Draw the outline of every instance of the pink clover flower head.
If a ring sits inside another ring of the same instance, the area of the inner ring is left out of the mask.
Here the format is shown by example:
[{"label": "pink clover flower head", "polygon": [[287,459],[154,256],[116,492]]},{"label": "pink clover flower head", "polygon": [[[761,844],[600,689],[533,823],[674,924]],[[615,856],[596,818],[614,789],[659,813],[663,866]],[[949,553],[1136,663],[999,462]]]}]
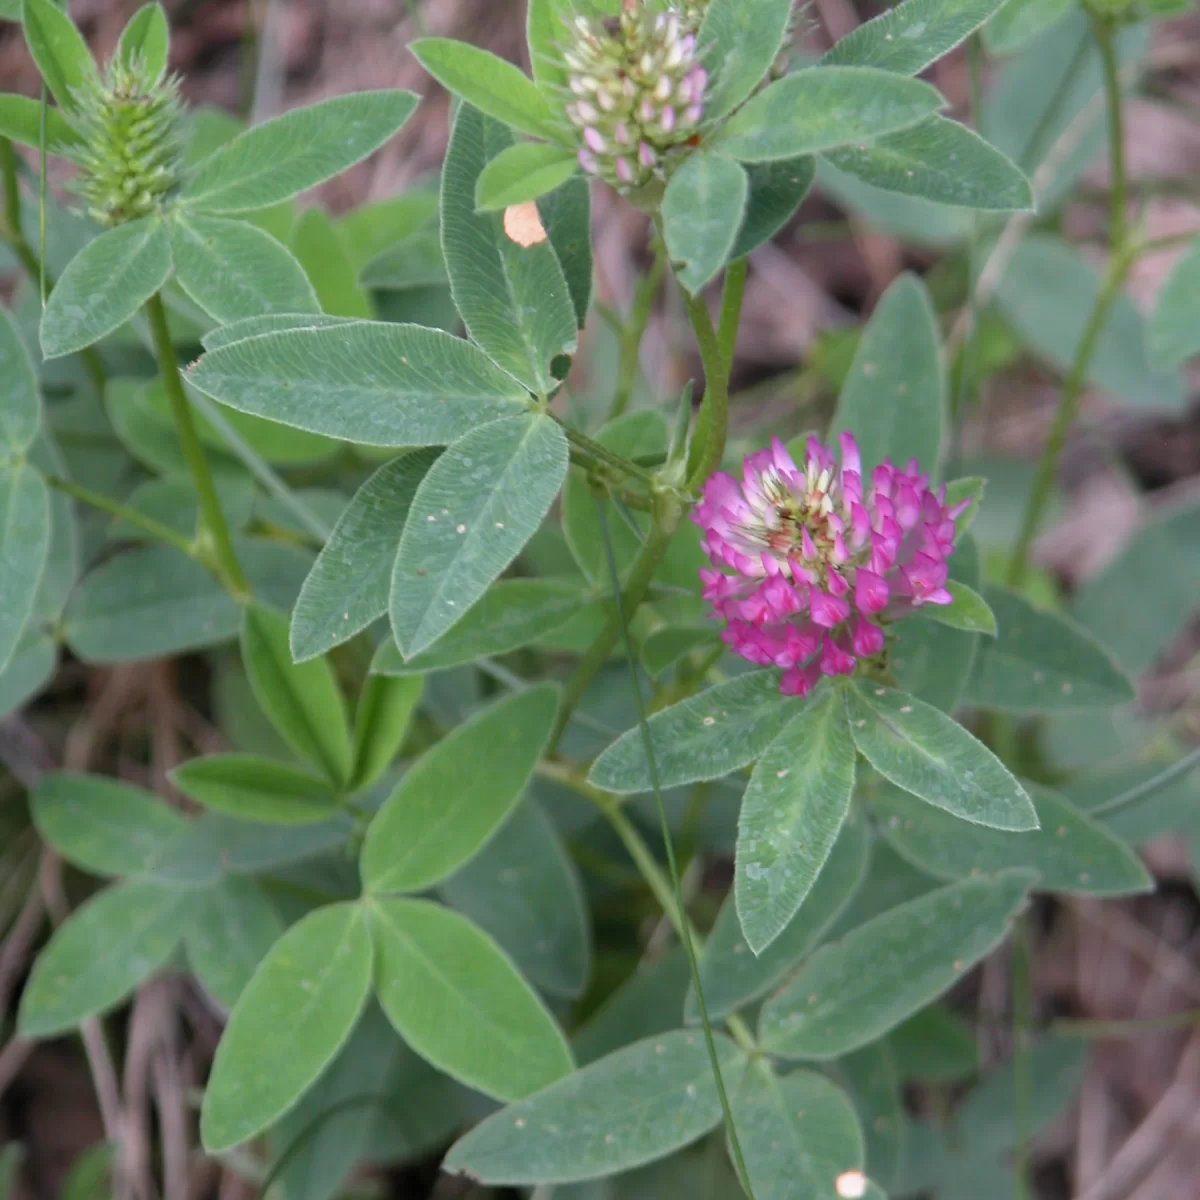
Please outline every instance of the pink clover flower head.
[{"label": "pink clover flower head", "polygon": [[851,675],[859,660],[880,655],[886,646],[883,626],[929,604],[949,605],[947,560],[954,550],[955,519],[970,503],[948,508],[944,485],[934,490],[914,459],[903,470],[885,459],[864,486],[859,449],[852,434],[842,433],[840,465],[829,448],[810,437],[802,465],[797,465],[779,440],[744,460],[741,480],[723,472],[712,475],[691,518],[703,530],[702,544],[714,568],[701,570],[702,595],[726,626],[721,639],[738,655],[757,666],[783,668],[781,692],[805,697],[822,676]]}]

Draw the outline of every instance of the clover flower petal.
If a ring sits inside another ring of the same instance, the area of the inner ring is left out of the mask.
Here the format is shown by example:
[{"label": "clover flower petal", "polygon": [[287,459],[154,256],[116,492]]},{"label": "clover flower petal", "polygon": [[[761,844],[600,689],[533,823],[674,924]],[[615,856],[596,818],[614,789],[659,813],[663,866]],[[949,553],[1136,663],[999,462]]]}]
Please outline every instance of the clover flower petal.
[{"label": "clover flower petal", "polygon": [[840,434],[841,464],[827,446],[810,437],[802,465],[797,465],[780,440],[746,458],[740,480],[721,472],[710,477],[692,514],[713,568],[700,571],[703,597],[726,626],[721,638],[734,652],[755,665],[783,668],[782,693],[805,696],[822,676],[851,674],[860,660],[877,657],[887,646],[884,626],[930,604],[950,604],[947,561],[954,549],[956,516],[967,506],[947,507],[944,486],[934,490],[914,460],[901,470],[888,460],[873,470],[865,493],[859,449],[852,434]]}]

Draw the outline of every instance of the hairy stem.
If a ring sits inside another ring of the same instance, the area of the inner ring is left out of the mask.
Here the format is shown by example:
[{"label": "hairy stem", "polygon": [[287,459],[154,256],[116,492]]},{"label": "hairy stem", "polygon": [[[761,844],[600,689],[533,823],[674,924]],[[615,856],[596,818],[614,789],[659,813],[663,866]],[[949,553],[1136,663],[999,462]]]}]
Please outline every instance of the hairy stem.
[{"label": "hairy stem", "polygon": [[596,440],[563,422],[559,421],[571,446],[598,463],[649,484],[656,483],[655,476],[648,470],[612,451]]},{"label": "hairy stem", "polygon": [[51,474],[43,473],[43,477],[50,486],[77,500],[140,529],[155,539],[171,545],[190,557],[197,558],[195,547],[189,539],[168,526],[150,517],[64,478]]},{"label": "hairy stem", "polygon": [[146,304],[156,353],[184,457],[188,464],[200,505],[203,528],[210,538],[218,570],[223,582],[236,600],[243,601],[250,597],[250,589],[234,550],[228,527],[218,501],[215,488],[204,450],[199,438],[185,391],[161,296],[156,293]]},{"label": "hairy stem", "polygon": [[728,265],[717,332],[719,349],[725,364],[727,381],[732,368],[748,274],[748,259],[742,258]]},{"label": "hairy stem", "polygon": [[656,244],[654,261],[648,274],[640,279],[636,288],[628,319],[620,330],[620,355],[617,386],[609,415],[610,420],[622,414],[628,407],[638,375],[641,345],[666,271],[667,261],[665,250],[660,240]]},{"label": "hairy stem", "polygon": [[[719,467],[723,455],[728,426],[730,364],[722,349],[722,341],[714,327],[707,308],[702,299],[683,291],[684,299],[700,353],[705,376],[705,392],[689,458],[689,487],[696,488]],[[739,281],[733,265],[726,283],[726,301],[723,305],[721,325],[730,346],[735,338],[745,280],[743,271]]]},{"label": "hairy stem", "polygon": [[[40,287],[44,278],[48,288],[51,282],[45,276],[42,263],[24,235],[21,216],[21,201],[17,170],[17,158],[11,140],[0,136],[0,173],[3,177],[3,214],[0,220],[0,237],[10,248],[20,263],[24,271],[34,285]],[[80,359],[97,398],[102,400],[106,382],[106,373],[95,347],[89,346],[80,352]]]}]

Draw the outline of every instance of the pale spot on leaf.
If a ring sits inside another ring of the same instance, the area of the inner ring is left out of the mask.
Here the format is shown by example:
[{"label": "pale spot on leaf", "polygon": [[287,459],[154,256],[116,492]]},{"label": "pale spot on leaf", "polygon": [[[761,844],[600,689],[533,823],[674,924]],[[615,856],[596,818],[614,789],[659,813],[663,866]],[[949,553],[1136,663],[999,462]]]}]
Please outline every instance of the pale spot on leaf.
[{"label": "pale spot on leaf", "polygon": [[536,202],[528,201],[521,204],[510,206],[505,211],[503,221],[504,230],[508,238],[525,249],[545,242],[548,236],[539,215]]}]

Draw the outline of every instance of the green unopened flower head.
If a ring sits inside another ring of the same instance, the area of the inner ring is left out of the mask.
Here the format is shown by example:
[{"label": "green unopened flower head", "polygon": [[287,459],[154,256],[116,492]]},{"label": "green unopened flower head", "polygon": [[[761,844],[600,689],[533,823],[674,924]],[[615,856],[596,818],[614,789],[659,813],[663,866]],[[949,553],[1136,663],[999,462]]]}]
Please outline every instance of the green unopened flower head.
[{"label": "green unopened flower head", "polygon": [[150,214],[179,185],[182,169],[182,113],[177,76],[154,76],[137,60],[131,62],[113,58],[102,76],[97,72],[75,93],[78,108],[73,121],[82,139],[81,173],[73,185],[94,220],[109,227]]},{"label": "green unopened flower head", "polygon": [[708,77],[697,50],[697,32],[705,5],[696,3],[654,12],[641,3],[625,4],[619,16],[604,20],[578,16],[569,27],[569,43],[564,52],[571,98],[566,110],[569,118],[581,132],[583,143],[578,157],[584,170],[605,180],[622,192],[632,192],[647,185],[660,172],[663,158],[671,149],[690,140],[701,120]]}]

